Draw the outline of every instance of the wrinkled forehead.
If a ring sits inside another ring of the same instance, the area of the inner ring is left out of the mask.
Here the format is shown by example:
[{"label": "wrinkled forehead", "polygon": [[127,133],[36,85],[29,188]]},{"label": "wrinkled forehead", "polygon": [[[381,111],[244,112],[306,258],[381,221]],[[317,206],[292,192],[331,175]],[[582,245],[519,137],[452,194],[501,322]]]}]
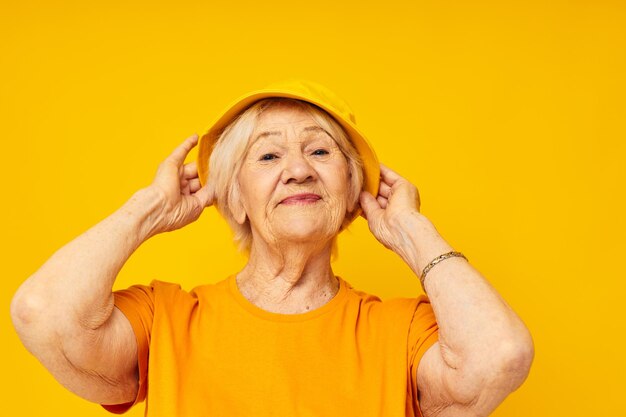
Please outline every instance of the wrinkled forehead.
[{"label": "wrinkled forehead", "polygon": [[[286,100],[279,99],[268,103],[260,108],[253,125],[252,132],[247,140],[246,153],[250,150],[266,144],[281,144],[285,146],[285,142],[325,142],[323,146],[340,147],[334,136],[332,126],[328,125],[325,118],[320,118],[314,110],[306,103],[290,99]],[[320,112],[327,114],[324,110],[319,109]]]},{"label": "wrinkled forehead", "polygon": [[333,139],[331,134],[321,126],[317,122],[307,110],[292,105],[288,106],[276,104],[272,108],[266,109],[259,115],[251,136],[251,143],[253,144],[259,140],[271,138],[274,139],[279,138],[294,137],[300,139],[304,139],[314,137],[325,137],[329,139]]},{"label": "wrinkled forehead", "polygon": [[309,124],[316,124],[311,114],[304,108],[304,104],[298,104],[291,102],[275,102],[269,104],[260,110],[255,123],[255,130],[270,128],[279,128],[300,127]]}]

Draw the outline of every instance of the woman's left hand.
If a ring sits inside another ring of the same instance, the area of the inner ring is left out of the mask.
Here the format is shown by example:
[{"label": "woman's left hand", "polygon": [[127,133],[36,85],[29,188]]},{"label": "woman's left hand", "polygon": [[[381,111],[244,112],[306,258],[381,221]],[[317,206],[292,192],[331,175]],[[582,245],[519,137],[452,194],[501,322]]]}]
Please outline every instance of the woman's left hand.
[{"label": "woman's left hand", "polygon": [[376,198],[366,191],[362,191],[360,197],[360,204],[363,211],[363,216],[367,219],[369,228],[373,235],[386,247],[397,252],[404,242],[403,233],[403,225],[414,216],[420,216],[420,198],[418,189],[410,182],[381,163],[380,167],[381,177],[378,194]]}]

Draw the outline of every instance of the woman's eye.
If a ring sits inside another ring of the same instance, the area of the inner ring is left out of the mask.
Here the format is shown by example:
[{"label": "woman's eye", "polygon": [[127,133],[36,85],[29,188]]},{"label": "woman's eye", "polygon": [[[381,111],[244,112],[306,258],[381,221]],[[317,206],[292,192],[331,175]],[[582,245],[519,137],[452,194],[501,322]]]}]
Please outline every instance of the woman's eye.
[{"label": "woman's eye", "polygon": [[327,155],[330,153],[327,150],[323,149],[318,149],[312,152],[314,153],[311,154],[318,156],[323,155]]},{"label": "woman's eye", "polygon": [[263,161],[269,161],[273,160],[278,157],[274,154],[265,154],[261,156],[260,160]]}]

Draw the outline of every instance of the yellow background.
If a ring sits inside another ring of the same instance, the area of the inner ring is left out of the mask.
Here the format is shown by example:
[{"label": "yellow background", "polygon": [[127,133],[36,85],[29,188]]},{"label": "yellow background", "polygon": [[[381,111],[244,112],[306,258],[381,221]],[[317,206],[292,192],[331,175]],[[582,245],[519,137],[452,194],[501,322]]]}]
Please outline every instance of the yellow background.
[{"label": "yellow background", "polygon": [[[0,98],[2,209],[1,350],[1,415],[104,416],[108,413],[64,390],[21,345],[10,323],[9,304],[13,293],[55,250],[118,208],[134,191],[149,184],[159,162],[186,136],[204,132],[217,113],[239,95],[285,77],[302,76],[324,84],[348,100],[382,161],[414,182],[422,192],[422,211],[456,249],[462,251],[525,320],[535,339],[536,357],[528,381],[502,404],[493,416],[622,416],[626,382],[624,290],[625,179],[626,61],[626,3],[617,1],[402,1],[232,2],[152,2],[16,1],[2,0],[0,12]],[[223,279],[242,265],[224,221],[210,208],[189,228],[150,239],[133,255],[120,274],[116,288],[157,279],[179,282],[186,288]],[[336,272],[358,288],[385,297],[418,295],[419,283],[400,259],[377,243],[361,218],[341,237]],[[128,414],[142,416],[143,405]]]}]

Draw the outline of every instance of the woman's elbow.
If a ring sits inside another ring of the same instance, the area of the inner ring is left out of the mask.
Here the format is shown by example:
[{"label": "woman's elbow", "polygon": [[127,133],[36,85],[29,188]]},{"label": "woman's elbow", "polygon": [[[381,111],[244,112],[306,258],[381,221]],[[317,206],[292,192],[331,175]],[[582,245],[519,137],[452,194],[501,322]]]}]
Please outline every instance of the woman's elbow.
[{"label": "woman's elbow", "polygon": [[43,300],[38,296],[29,291],[22,285],[16,292],[13,297],[11,302],[10,309],[11,318],[14,326],[18,332],[37,322],[43,308]]},{"label": "woman's elbow", "polygon": [[463,372],[459,374],[460,378],[453,396],[458,403],[469,409],[473,410],[471,415],[482,416],[487,416],[511,393],[521,386],[527,377],[534,357],[534,347],[530,335],[527,330],[524,334],[520,334],[513,337],[502,338],[498,343],[492,344],[488,352],[483,352],[480,357],[465,366]]},{"label": "woman's elbow", "polygon": [[54,315],[50,309],[50,296],[46,294],[31,282],[27,280],[18,289],[11,300],[10,309],[10,313],[13,325],[23,343],[29,348],[28,343],[37,340],[45,340],[54,329]]},{"label": "woman's elbow", "polygon": [[492,364],[492,375],[494,382],[500,385],[506,386],[512,391],[518,388],[524,382],[528,375],[534,358],[534,344],[529,331],[525,328],[513,336],[504,339],[500,342],[495,354],[493,356],[494,361]]}]

